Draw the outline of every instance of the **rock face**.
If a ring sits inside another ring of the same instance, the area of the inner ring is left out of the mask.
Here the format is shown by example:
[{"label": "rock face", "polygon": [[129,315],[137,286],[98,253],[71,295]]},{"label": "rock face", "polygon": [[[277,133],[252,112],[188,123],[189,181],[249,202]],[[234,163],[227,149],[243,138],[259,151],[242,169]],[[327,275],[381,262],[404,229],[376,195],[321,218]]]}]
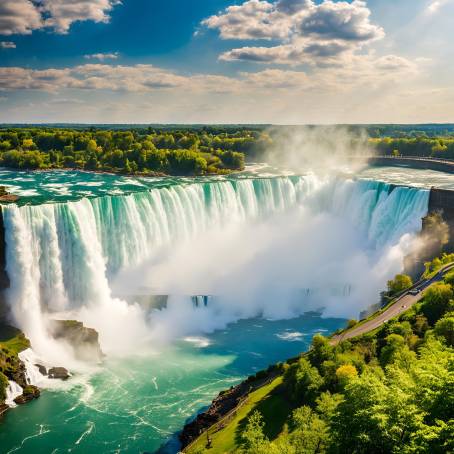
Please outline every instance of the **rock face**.
[{"label": "rock face", "polygon": [[49,369],[48,373],[48,377],[52,379],[59,379],[64,380],[69,379],[70,375],[67,369],[63,367],[53,367]]},{"label": "rock face", "polygon": [[27,385],[23,390],[23,394],[15,398],[14,401],[17,404],[24,404],[36,398],[40,397],[40,389],[35,386],[31,385]]},{"label": "rock face", "polygon": [[79,359],[86,361],[96,362],[100,362],[104,356],[99,343],[99,334],[95,329],[85,327],[82,322],[71,320],[53,320],[50,328],[54,338],[64,340],[69,343],[74,350],[75,356]]}]

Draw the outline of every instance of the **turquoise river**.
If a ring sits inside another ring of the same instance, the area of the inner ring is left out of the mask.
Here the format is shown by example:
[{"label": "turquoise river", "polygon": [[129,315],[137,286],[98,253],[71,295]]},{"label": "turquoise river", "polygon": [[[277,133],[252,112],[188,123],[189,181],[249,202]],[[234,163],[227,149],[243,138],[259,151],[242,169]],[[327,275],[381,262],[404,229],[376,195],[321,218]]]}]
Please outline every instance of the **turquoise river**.
[{"label": "turquoise river", "polygon": [[[230,387],[255,372],[307,349],[314,333],[330,333],[345,325],[347,318],[358,316],[359,311],[374,303],[389,277],[401,270],[403,257],[410,249],[427,211],[430,186],[451,187],[453,183],[443,173],[391,168],[367,168],[356,174],[337,176],[291,175],[256,166],[236,176],[211,178],[139,178],[79,172],[17,172],[0,169],[0,183],[21,197],[18,203],[3,206],[8,273],[11,283],[7,298],[13,320],[31,339],[34,354],[43,364],[68,366],[73,376],[65,383],[36,378],[43,390],[41,398],[7,412],[0,424],[0,453],[103,453],[178,452],[178,432],[184,424],[207,406],[220,390]],[[85,364],[76,359],[71,348],[54,340],[48,331],[49,319],[77,319],[98,330],[105,357],[103,364]]]}]

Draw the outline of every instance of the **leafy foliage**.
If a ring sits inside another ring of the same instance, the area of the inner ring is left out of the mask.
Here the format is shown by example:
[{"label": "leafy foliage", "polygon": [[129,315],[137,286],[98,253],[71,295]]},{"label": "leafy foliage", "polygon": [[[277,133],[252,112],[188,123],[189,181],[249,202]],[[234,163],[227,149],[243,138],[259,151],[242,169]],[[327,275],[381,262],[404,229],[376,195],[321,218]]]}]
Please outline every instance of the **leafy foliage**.
[{"label": "leafy foliage", "polygon": [[11,168],[22,169],[49,169],[70,168],[131,173],[185,175],[222,174],[244,169],[245,153],[251,153],[260,140],[260,135],[257,131],[237,130],[216,132],[187,130],[162,131],[153,129],[111,130],[89,128],[84,130],[75,129],[43,128],[14,128],[0,130],[0,165]]},{"label": "leafy foliage", "polygon": [[267,439],[263,434],[263,427],[269,422],[256,413],[249,420],[248,429],[241,434],[245,442],[243,451],[265,453],[330,453],[335,454],[354,453],[445,453],[454,451],[454,303],[452,276],[448,274],[444,282],[433,285],[426,293],[422,301],[396,319],[391,320],[375,331],[334,346],[324,336],[314,336],[311,351],[284,367],[284,389],[288,399],[294,403],[294,411],[289,415],[287,425],[276,439]]}]

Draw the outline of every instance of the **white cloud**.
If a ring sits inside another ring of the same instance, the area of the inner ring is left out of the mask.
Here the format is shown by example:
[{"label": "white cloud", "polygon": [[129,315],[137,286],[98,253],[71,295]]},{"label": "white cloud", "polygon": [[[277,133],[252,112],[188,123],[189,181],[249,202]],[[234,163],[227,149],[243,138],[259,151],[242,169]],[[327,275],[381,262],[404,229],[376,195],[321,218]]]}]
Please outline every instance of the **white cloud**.
[{"label": "white cloud", "polygon": [[113,53],[97,53],[84,55],[85,60],[86,59],[92,59],[96,60],[103,61],[111,59],[117,59],[119,55],[117,51]]},{"label": "white cloud", "polygon": [[43,24],[41,15],[36,6],[30,0],[2,0],[0,3],[0,35],[25,34],[30,34],[33,30],[41,28]]},{"label": "white cloud", "polygon": [[54,28],[59,33],[67,33],[72,23],[79,21],[85,21],[90,20],[99,23],[104,23],[108,22],[110,18],[109,14],[113,7],[121,2],[117,0],[43,0],[42,9],[43,13],[50,16],[44,20],[45,26]]},{"label": "white cloud", "polygon": [[25,0],[1,0],[0,5],[0,35],[25,34],[30,34],[34,30],[45,28],[51,28],[58,33],[67,33],[74,22],[81,21],[108,22],[110,18],[109,14],[115,5],[119,4],[120,0],[41,0],[37,1]]},{"label": "white cloud", "polygon": [[426,10],[428,14],[434,14],[438,12],[442,7],[451,2],[453,1],[451,0],[431,0],[428,6],[427,5],[427,10]]},{"label": "white cloud", "polygon": [[0,49],[14,49],[16,48],[16,44],[14,42],[8,41],[0,41]]},{"label": "white cloud", "polygon": [[219,30],[221,38],[226,39],[272,39],[277,38],[284,39],[288,37],[292,23],[292,19],[286,14],[277,10],[275,5],[266,1],[256,0],[250,0],[239,6],[235,5],[227,8],[224,14],[214,15],[203,21],[202,24],[210,28]]},{"label": "white cloud", "polygon": [[235,77],[206,74],[184,75],[150,65],[131,65],[85,64],[69,68],[57,69],[53,68],[37,70],[19,67],[0,67],[0,91],[35,90],[54,92],[66,90],[101,91],[143,93],[157,92],[176,93],[198,93],[203,94],[242,93],[246,95],[252,91],[261,90],[266,93],[271,89],[288,90],[329,90],[346,91],[360,85],[374,86],[391,81],[408,80],[419,73],[416,64],[400,57],[392,55],[377,58],[372,53],[361,57],[352,55],[344,60],[342,65],[331,67],[318,67],[310,74],[303,71],[268,69],[257,72],[242,72]]},{"label": "white cloud", "polygon": [[223,92],[227,90],[234,90],[237,84],[235,79],[222,76],[201,74],[190,76],[184,76],[150,65],[135,65],[131,66],[98,64],[86,64],[70,68],[37,70],[19,67],[0,67],[0,91],[10,91],[27,89],[54,92],[67,89],[92,90],[106,90],[124,92],[148,92],[172,89],[187,89],[206,92]]},{"label": "white cloud", "polygon": [[384,30],[370,21],[370,11],[364,1],[355,0],[351,3],[344,1],[337,2],[325,0],[318,4],[311,0],[279,0],[273,3],[260,0],[250,0],[239,6],[230,6],[223,12],[210,17],[202,22],[206,27],[219,30],[221,39],[264,40],[276,40],[281,42],[276,45],[267,47],[259,46],[247,46],[230,50],[219,56],[223,60],[240,60],[267,63],[291,64],[310,63],[327,64],[327,60],[332,61],[346,53],[356,52],[364,46],[384,37]]}]

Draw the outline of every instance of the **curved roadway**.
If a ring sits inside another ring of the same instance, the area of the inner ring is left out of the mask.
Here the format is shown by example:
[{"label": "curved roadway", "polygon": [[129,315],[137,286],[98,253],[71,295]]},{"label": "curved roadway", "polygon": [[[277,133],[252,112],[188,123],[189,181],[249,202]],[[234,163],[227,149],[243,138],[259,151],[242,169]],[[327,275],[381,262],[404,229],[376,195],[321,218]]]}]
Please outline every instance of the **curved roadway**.
[{"label": "curved roadway", "polygon": [[[407,310],[416,303],[421,300],[426,290],[435,283],[441,281],[446,273],[454,268],[454,262],[441,268],[434,277],[421,281],[408,290],[386,309],[381,313],[369,320],[349,330],[345,331],[341,334],[332,337],[331,342],[332,344],[336,344],[344,340],[362,335],[377,328],[391,319],[399,315]],[[417,289],[418,291],[415,295],[414,291]]]}]

